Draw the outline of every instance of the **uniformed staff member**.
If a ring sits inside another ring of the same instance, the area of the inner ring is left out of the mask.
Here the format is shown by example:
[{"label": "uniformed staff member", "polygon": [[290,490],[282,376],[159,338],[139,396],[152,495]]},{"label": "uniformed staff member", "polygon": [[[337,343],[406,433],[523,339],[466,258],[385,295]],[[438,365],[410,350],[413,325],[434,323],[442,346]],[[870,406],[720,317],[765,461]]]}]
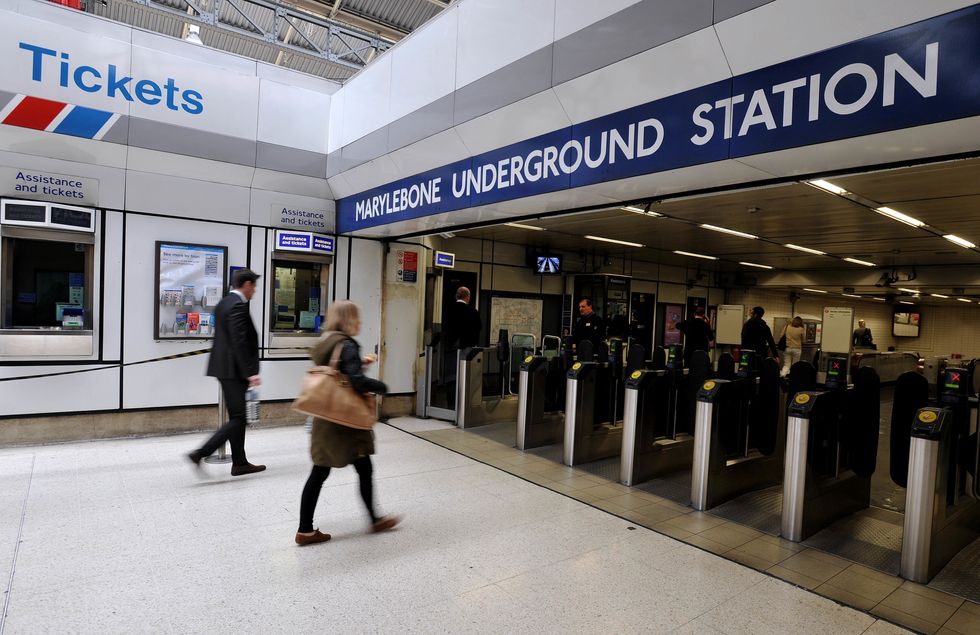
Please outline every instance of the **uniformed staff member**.
[{"label": "uniformed staff member", "polygon": [[605,326],[601,317],[593,311],[592,299],[585,297],[580,300],[578,307],[580,315],[575,324],[572,336],[574,344],[577,350],[579,343],[587,340],[591,342],[593,347],[593,351],[597,351],[599,343],[605,339]]}]

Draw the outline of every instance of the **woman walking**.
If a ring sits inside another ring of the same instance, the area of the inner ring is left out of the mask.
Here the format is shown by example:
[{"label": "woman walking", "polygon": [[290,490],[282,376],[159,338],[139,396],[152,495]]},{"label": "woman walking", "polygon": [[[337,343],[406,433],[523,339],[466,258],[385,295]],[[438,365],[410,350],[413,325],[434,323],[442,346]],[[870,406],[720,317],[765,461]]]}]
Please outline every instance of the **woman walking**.
[{"label": "woman walking", "polygon": [[784,335],[786,339],[786,348],[784,354],[784,366],[782,370],[782,376],[787,376],[793,364],[801,360],[802,356],[802,349],[805,332],[804,322],[800,316],[796,316],[786,326],[784,330]]},{"label": "woman walking", "polygon": [[[312,470],[303,490],[301,501],[299,527],[294,541],[301,546],[329,541],[332,536],[313,528],[313,518],[320,491],[332,469],[353,465],[359,475],[361,496],[370,518],[371,531],[375,533],[393,528],[400,520],[394,516],[378,516],[375,510],[373,496],[373,466],[370,456],[375,453],[373,431],[353,428],[317,418],[313,422],[311,445]],[[362,394],[369,393],[386,394],[386,384],[363,375],[363,365],[375,362],[373,355],[362,360],[358,343],[353,339],[360,332],[360,311],[353,302],[344,300],[334,303],[328,311],[325,334],[310,353],[314,363],[320,366],[329,365],[337,346],[342,347],[339,359],[339,370],[348,380],[352,388]]]}]

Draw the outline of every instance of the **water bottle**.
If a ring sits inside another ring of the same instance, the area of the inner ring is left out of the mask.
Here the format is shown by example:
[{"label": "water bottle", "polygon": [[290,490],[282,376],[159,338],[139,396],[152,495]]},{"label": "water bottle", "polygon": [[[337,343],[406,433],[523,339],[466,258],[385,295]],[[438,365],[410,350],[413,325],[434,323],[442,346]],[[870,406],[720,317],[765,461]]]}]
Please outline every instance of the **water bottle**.
[{"label": "water bottle", "polygon": [[247,391],[246,398],[246,424],[250,426],[258,422],[259,420],[259,397],[257,389],[252,388]]},{"label": "water bottle", "polygon": [[314,417],[312,416],[307,416],[304,427],[306,433],[311,434],[313,425]]}]

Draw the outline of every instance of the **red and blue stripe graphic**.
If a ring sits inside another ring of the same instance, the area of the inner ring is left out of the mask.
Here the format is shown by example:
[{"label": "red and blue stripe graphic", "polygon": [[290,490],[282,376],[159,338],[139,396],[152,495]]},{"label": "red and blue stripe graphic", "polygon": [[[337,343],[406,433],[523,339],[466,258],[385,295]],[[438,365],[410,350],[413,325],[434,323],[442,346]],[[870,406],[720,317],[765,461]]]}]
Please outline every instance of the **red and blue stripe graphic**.
[{"label": "red and blue stripe graphic", "polygon": [[120,114],[26,95],[16,95],[0,112],[0,123],[26,128],[90,139],[100,140],[119,118]]}]

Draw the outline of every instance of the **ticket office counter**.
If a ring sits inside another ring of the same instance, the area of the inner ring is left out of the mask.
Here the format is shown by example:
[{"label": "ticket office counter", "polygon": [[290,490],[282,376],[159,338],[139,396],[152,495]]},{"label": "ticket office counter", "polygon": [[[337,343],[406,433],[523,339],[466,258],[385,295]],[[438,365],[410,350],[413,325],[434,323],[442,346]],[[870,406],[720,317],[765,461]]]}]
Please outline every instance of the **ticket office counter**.
[{"label": "ticket office counter", "polygon": [[307,356],[307,349],[317,343],[324,329],[331,277],[330,272],[333,261],[332,255],[313,252],[307,253],[281,249],[273,249],[270,254],[266,284],[268,299],[267,323],[269,332],[267,358]]},{"label": "ticket office counter", "polygon": [[2,199],[0,203],[0,360],[10,361],[39,359],[48,361],[93,359],[98,349],[94,325],[98,317],[94,301],[100,281],[96,263],[100,262],[102,245],[99,212],[94,209],[34,201]]}]

